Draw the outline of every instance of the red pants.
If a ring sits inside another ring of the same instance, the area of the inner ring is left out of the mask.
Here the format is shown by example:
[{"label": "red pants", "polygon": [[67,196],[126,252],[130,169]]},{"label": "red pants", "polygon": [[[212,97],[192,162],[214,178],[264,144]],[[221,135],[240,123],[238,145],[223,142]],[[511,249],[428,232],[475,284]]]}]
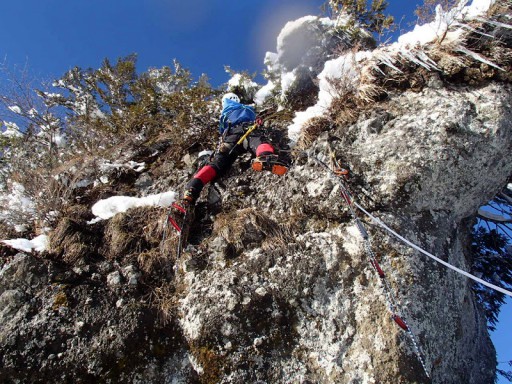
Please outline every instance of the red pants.
[{"label": "red pants", "polygon": [[246,138],[246,144],[235,145],[248,129],[247,124],[235,127],[231,127],[225,135],[219,149],[209,163],[201,168],[187,184],[186,189],[192,192],[193,197],[197,199],[200,195],[201,191],[206,184],[224,175],[230,168],[238,156],[248,150],[256,156],[274,154],[274,147],[267,141],[265,137],[256,130]]}]

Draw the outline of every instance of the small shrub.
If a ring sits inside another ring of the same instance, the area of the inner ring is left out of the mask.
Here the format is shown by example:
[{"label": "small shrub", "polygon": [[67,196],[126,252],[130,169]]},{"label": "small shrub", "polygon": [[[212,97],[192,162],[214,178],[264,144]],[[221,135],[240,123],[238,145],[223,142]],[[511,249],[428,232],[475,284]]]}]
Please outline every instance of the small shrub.
[{"label": "small shrub", "polygon": [[420,5],[416,8],[415,13],[417,15],[419,24],[425,24],[430,22],[435,19],[436,11],[435,11],[437,6],[441,6],[444,11],[451,9],[457,5],[461,0],[424,0],[422,5]]},{"label": "small shrub", "polygon": [[335,14],[344,13],[352,16],[353,20],[358,23],[364,28],[371,32],[382,34],[385,30],[390,28],[394,22],[394,18],[390,15],[385,15],[385,11],[388,5],[387,1],[383,0],[373,0],[370,2],[366,0],[330,0],[329,5]]}]

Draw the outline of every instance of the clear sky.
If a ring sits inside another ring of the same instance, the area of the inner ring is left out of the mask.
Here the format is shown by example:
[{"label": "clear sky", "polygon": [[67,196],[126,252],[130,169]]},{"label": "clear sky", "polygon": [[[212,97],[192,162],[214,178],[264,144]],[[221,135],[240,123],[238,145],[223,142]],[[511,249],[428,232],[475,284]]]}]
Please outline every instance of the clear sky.
[{"label": "clear sky", "polygon": [[[307,15],[321,15],[321,6],[325,0],[163,0],[7,0],[2,0],[0,6],[2,18],[0,40],[0,62],[5,62],[11,67],[28,65],[36,78],[53,79],[60,77],[71,67],[98,68],[105,57],[113,60],[137,52],[139,71],[171,64],[174,57],[185,67],[191,70],[195,79],[204,72],[209,76],[213,85],[220,85],[229,79],[223,68],[227,64],[235,70],[246,70],[259,73],[264,69],[263,60],[266,51],[275,51],[277,35],[286,22]],[[389,12],[400,18],[406,15],[412,20],[417,0],[390,0]]]},{"label": "clear sky", "polygon": [[[0,38],[0,64],[4,63],[11,68],[28,66],[32,75],[41,80],[55,80],[72,67],[98,68],[105,57],[112,61],[133,53],[138,54],[138,70],[144,71],[151,67],[171,66],[174,57],[185,67],[191,70],[195,79],[205,72],[215,87],[230,80],[223,67],[228,64],[232,69],[260,73],[264,70],[263,60],[266,51],[276,51],[276,38],[285,23],[306,15],[321,15],[323,0],[119,0],[0,0],[1,29]],[[512,360],[512,303],[503,311],[497,331],[492,335],[499,349],[498,360]],[[405,16],[399,27],[406,30],[413,29],[410,25],[415,19],[413,12],[420,0],[389,0],[389,11],[398,22]],[[5,80],[0,73],[0,83]]]},{"label": "clear sky", "polygon": [[[512,360],[512,298],[508,298],[500,313],[499,320],[496,331],[491,333],[491,337],[495,346],[498,358],[498,362],[502,362],[497,366],[504,371],[512,371],[512,367],[504,362]],[[501,376],[498,376],[497,384],[505,384],[510,382]]]}]

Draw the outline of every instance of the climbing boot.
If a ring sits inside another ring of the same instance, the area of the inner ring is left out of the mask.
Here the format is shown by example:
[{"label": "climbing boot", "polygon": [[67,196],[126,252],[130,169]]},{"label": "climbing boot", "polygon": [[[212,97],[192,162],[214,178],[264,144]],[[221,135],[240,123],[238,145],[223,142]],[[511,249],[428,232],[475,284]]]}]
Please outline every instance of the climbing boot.
[{"label": "climbing boot", "polygon": [[281,176],[285,174],[288,170],[287,166],[278,160],[278,156],[274,155],[266,155],[264,156],[260,156],[254,159],[252,163],[252,168],[256,171],[260,172],[264,170],[267,170],[277,175]]}]

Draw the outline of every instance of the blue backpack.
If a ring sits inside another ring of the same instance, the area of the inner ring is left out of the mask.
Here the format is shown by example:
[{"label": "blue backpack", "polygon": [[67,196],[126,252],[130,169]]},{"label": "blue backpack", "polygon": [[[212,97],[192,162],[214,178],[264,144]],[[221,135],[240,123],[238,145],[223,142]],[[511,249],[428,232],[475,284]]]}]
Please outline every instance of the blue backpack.
[{"label": "blue backpack", "polygon": [[219,126],[219,131],[222,135],[226,129],[230,126],[235,126],[245,122],[251,122],[255,121],[256,117],[256,113],[253,107],[242,104],[229,99],[224,101],[224,107],[221,114]]}]

